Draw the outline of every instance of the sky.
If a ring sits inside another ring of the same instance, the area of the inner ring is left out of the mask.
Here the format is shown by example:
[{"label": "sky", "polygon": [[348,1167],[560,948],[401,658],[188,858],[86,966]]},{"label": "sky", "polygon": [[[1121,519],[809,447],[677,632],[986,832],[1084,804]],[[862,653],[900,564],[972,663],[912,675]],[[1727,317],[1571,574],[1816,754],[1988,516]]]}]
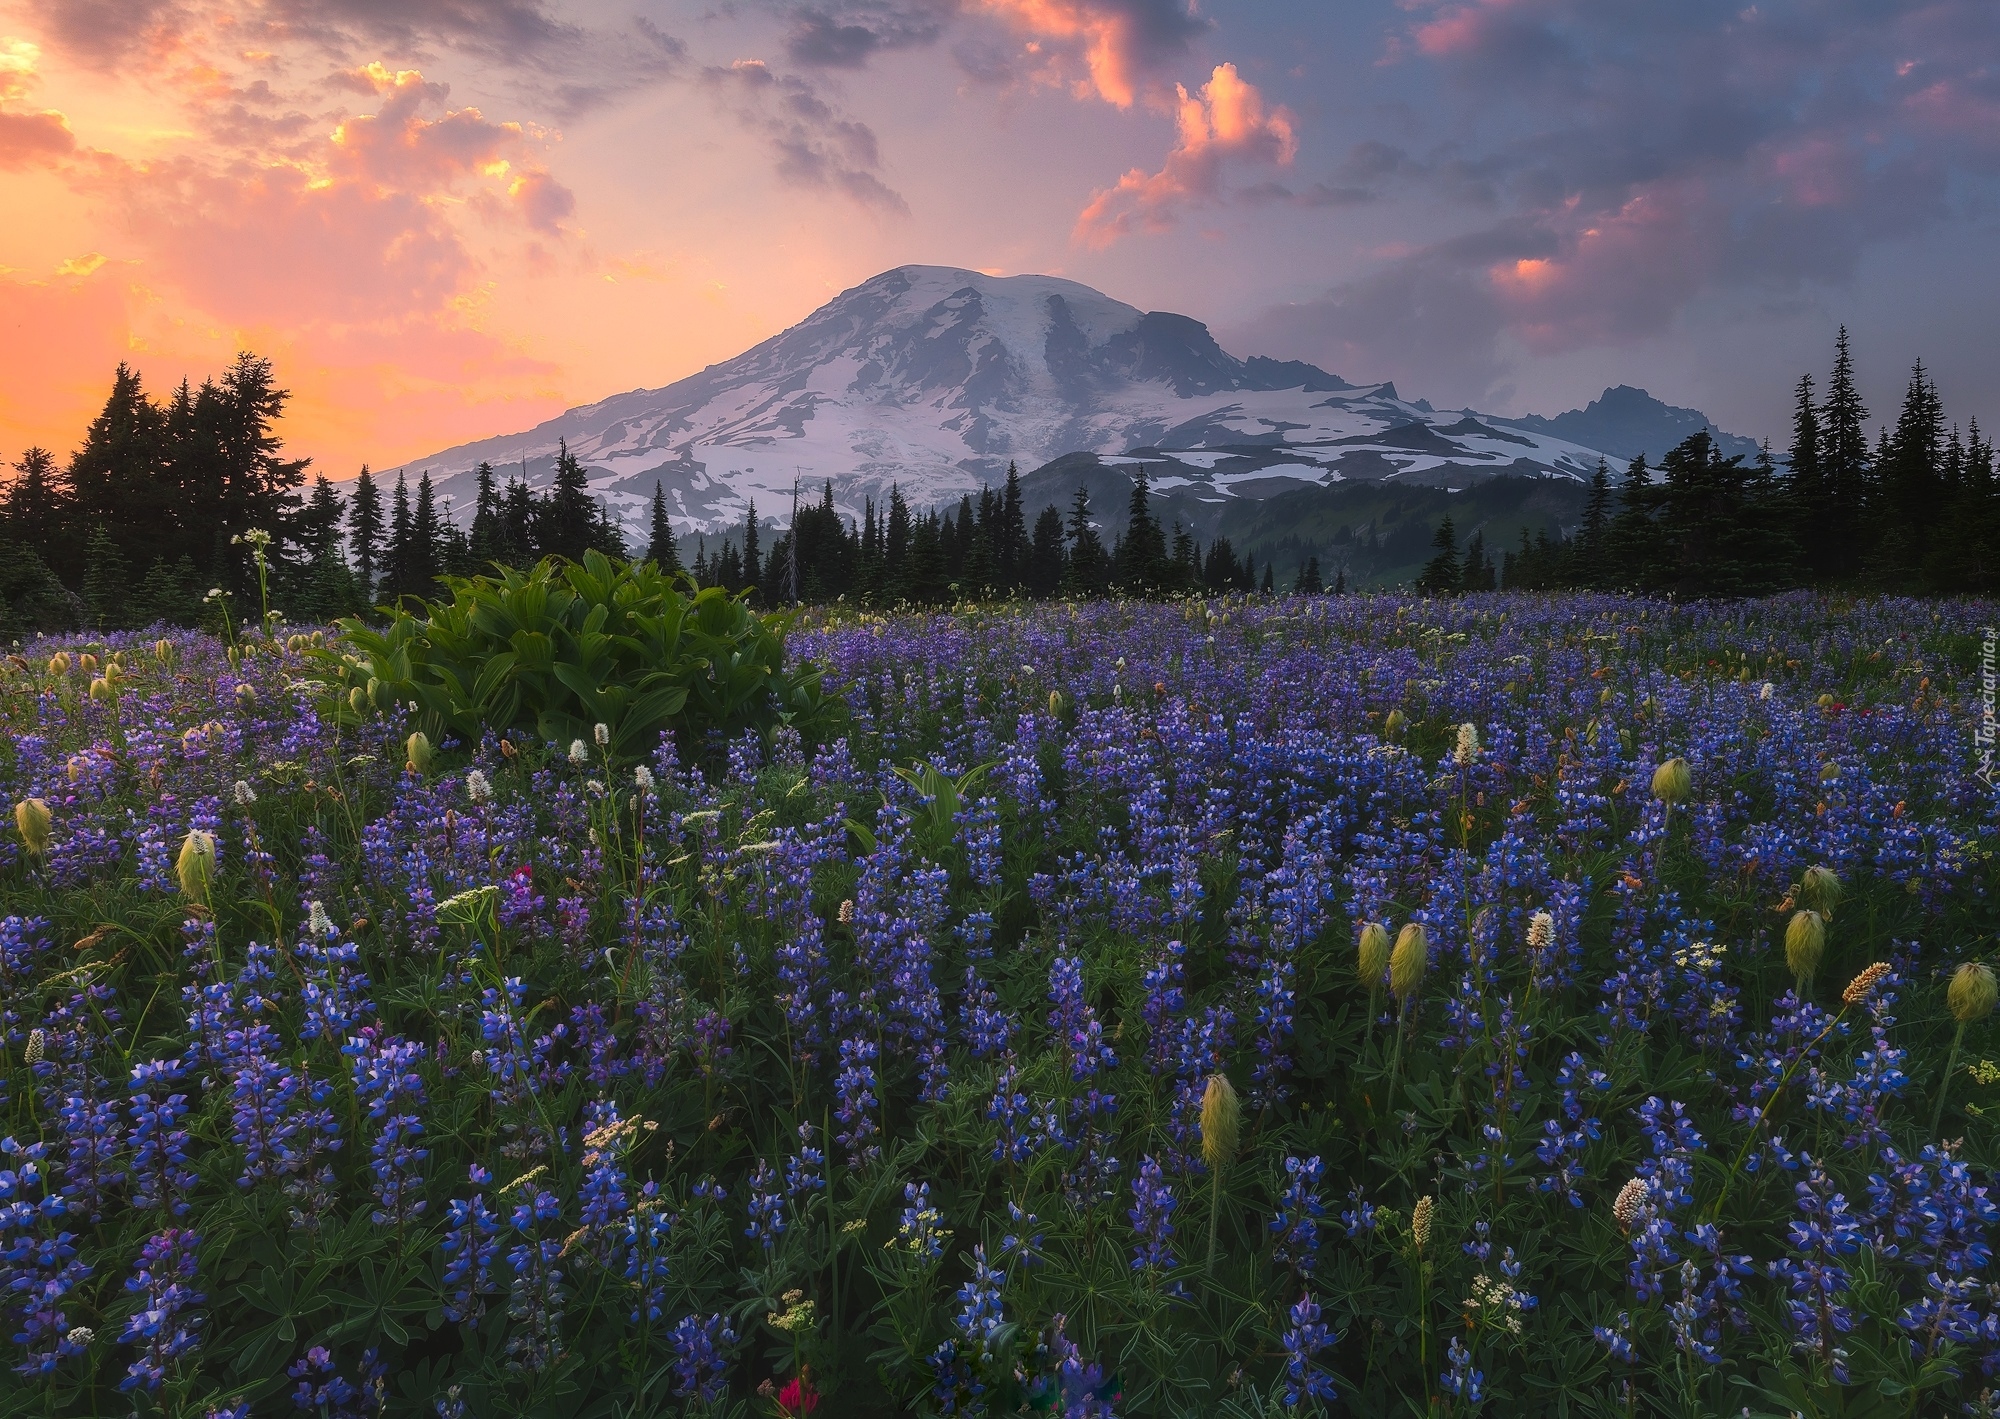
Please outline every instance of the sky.
[{"label": "sky", "polygon": [[66,456],[126,360],[156,393],[221,370],[240,348],[270,357],[293,400],[284,428],[290,447],[336,478],[534,424],[566,407],[680,378],[770,336],[879,270],[910,262],[1069,276],[1135,305],[1204,319],[1233,354],[1309,359],[1357,383],[1394,378],[1404,396],[1507,415],[1578,408],[1609,384],[1631,383],[1783,448],[1797,376],[1823,377],[1844,322],[1876,417],[1892,419],[1914,360],[1925,360],[1953,418],[2000,421],[2000,5],[1993,0],[1319,0],[695,0],[0,0],[0,461],[37,442]]}]

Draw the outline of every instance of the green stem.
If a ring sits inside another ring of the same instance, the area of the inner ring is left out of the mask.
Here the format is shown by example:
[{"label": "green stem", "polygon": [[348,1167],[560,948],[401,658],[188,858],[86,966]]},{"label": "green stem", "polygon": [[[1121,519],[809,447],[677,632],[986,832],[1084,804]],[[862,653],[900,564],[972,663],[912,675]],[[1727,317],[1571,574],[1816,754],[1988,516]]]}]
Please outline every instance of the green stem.
[{"label": "green stem", "polygon": [[1709,1214],[1709,1221],[1717,1220],[1738,1172],[1760,1132],[1769,1112],[1797,1069],[1820,1043],[1833,1031],[1844,1018],[1849,1006],[1844,1004],[1842,1009],[1829,1023],[1799,1054],[1783,1075],[1760,1111],[1725,1180],[1724,1186]]},{"label": "green stem", "polygon": [[1207,1263],[1207,1270],[1212,1273],[1217,1249],[1219,1221],[1223,1197],[1223,1166],[1217,1166],[1214,1170],[1213,1194],[1210,1221]]},{"label": "green stem", "polygon": [[1965,1022],[1959,1022],[1941,1081],[1930,1127],[1930,1134],[1934,1142],[1937,1137],[1950,1081],[1956,1064],[1966,1026]]}]

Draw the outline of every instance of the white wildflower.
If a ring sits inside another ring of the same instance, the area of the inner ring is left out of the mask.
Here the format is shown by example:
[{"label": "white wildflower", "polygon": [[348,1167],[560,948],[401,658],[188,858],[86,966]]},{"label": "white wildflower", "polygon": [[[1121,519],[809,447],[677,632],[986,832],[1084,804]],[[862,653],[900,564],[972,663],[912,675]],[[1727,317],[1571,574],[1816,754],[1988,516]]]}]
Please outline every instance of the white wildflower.
[{"label": "white wildflower", "polygon": [[1479,752],[1480,742],[1477,727],[1468,721],[1458,726],[1456,746],[1453,755],[1454,764],[1462,768],[1468,766]]},{"label": "white wildflower", "polygon": [[335,934],[335,928],[321,901],[314,900],[309,902],[309,917],[307,929],[310,934],[321,936],[330,936]]},{"label": "white wildflower", "polygon": [[601,722],[594,725],[593,734],[594,740],[599,747],[608,747],[611,739],[611,734],[607,724]]},{"label": "white wildflower", "polygon": [[650,769],[644,763],[635,767],[633,775],[635,785],[642,791],[650,793],[656,788],[656,780]]},{"label": "white wildflower", "polygon": [[1759,693],[1759,699],[1766,701],[1770,700],[1774,693],[1774,684],[1771,682],[1764,682],[1761,687]]},{"label": "white wildflower", "polygon": [[95,1339],[95,1330],[85,1326],[78,1326],[71,1329],[66,1336],[68,1343],[78,1346],[87,1346]]},{"label": "white wildflower", "polygon": [[580,739],[572,740],[568,753],[569,761],[573,764],[582,764],[588,761],[589,751],[584,741]]},{"label": "white wildflower", "polygon": [[474,805],[485,805],[493,800],[493,792],[490,784],[483,772],[475,768],[468,772],[465,782],[465,786],[468,798]]}]

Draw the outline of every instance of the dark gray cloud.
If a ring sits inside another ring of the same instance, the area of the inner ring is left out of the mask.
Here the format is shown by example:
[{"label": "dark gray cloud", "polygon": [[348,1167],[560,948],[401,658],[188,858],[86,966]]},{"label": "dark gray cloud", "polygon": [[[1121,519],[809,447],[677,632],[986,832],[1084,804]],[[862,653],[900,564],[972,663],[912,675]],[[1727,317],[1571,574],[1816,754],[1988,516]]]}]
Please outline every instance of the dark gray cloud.
[{"label": "dark gray cloud", "polygon": [[952,0],[916,0],[908,4],[878,3],[822,7],[807,5],[792,10],[784,40],[786,55],[793,63],[808,67],[833,68],[861,68],[877,52],[929,45],[938,39],[957,7]]},{"label": "dark gray cloud", "polygon": [[760,61],[740,61],[729,67],[712,66],[703,71],[703,80],[726,98],[746,127],[763,135],[771,145],[779,176],[793,186],[836,191],[863,205],[885,211],[907,213],[907,202],[878,176],[880,157],[876,134],[865,124],[839,114],[805,79],[776,73]]},{"label": "dark gray cloud", "polygon": [[31,0],[27,8],[45,27],[44,33],[70,55],[86,64],[107,68],[143,47],[158,32],[178,30],[185,10],[179,0]]},{"label": "dark gray cloud", "polygon": [[[1237,333],[1253,347],[1311,359],[1357,376],[1438,379],[1469,399],[1494,386],[1516,358],[1636,341],[1665,333],[1693,302],[1724,293],[1751,308],[1852,281],[1871,247],[1932,229],[1963,212],[1963,175],[2000,172],[2000,29],[1991,0],[1776,0],[1748,9],[1735,0],[1684,0],[1669,6],[1604,5],[1594,0],[1416,0],[1403,6],[1383,74],[1423,100],[1405,139],[1356,143],[1325,182],[1301,192],[1244,194],[1334,207],[1373,198],[1444,199],[1473,221],[1463,235],[1433,238],[1316,298],[1267,310]],[[1412,220],[1409,231],[1440,225],[1434,216]]]}]

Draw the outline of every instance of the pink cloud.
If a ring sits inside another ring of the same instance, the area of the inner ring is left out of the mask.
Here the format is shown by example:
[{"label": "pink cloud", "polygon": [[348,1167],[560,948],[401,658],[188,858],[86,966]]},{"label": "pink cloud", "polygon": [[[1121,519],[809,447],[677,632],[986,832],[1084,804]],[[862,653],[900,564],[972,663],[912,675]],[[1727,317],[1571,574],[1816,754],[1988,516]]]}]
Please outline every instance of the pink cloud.
[{"label": "pink cloud", "polygon": [[39,48],[32,43],[12,38],[0,39],[0,170],[14,170],[54,163],[74,151],[75,141],[64,114],[51,110],[35,112],[8,112],[4,106],[22,101],[38,83]]},{"label": "pink cloud", "polygon": [[1171,226],[1182,206],[1216,199],[1222,192],[1225,161],[1234,160],[1289,166],[1298,148],[1293,116],[1283,106],[1267,107],[1257,87],[1241,78],[1233,64],[1216,65],[1209,82],[1196,95],[1177,85],[1177,139],[1159,173],[1129,170],[1114,187],[1096,193],[1078,218],[1073,237],[1094,248],[1103,248],[1136,230],[1159,230]]},{"label": "pink cloud", "polygon": [[1130,106],[1150,83],[1152,74],[1166,61],[1185,54],[1189,41],[1207,27],[1181,0],[976,0],[979,7],[1038,39],[1029,50],[1047,77],[1058,78],[1073,64],[1080,63],[1086,76],[1077,87],[1121,108]]}]

